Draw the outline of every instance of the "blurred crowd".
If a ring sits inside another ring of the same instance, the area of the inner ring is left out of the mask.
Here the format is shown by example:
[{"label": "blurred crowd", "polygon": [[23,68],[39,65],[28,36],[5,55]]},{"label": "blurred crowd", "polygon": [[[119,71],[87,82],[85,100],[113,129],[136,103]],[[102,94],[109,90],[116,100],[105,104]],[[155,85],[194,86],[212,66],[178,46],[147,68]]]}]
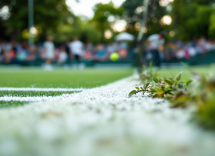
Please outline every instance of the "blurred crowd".
[{"label": "blurred crowd", "polygon": [[[77,43],[73,44],[74,40],[72,41],[68,40],[60,45],[54,45],[53,41],[49,42],[53,44],[53,53],[49,58],[51,59],[50,62],[55,62],[59,64],[70,64],[74,58],[78,61],[82,60],[100,61],[106,61],[110,60],[111,53],[117,52],[119,55],[121,60],[128,60],[134,58],[135,53],[131,52],[129,54],[128,46],[126,42],[122,42],[118,41],[113,43],[105,44],[99,43],[101,44],[94,45],[90,42],[86,44],[82,43],[81,41],[77,41]],[[7,64],[12,63],[18,64],[23,61],[42,61],[47,60],[47,52],[46,45],[49,49],[48,38],[47,41],[43,43],[38,43],[37,45],[30,47],[27,41],[22,42],[24,43],[19,43],[14,41],[10,42],[4,41],[0,41],[0,61]],[[179,40],[170,42],[165,46],[165,49],[159,49],[160,53],[159,53],[161,60],[184,59],[189,59],[199,54],[203,54],[211,50],[215,50],[215,40],[206,40],[203,36],[202,38],[193,40],[188,42],[184,42]],[[150,60],[151,56],[150,51],[146,51],[146,58]],[[76,50],[71,49],[79,49],[79,53],[75,52]],[[80,44],[79,48],[78,43]]]},{"label": "blurred crowd", "polygon": [[[38,43],[37,45],[30,47],[28,43],[28,42],[19,43],[14,41],[10,42],[4,41],[0,41],[0,62],[9,63],[18,63],[24,61],[45,60],[47,59],[47,47],[49,50],[49,41],[47,41],[43,43]],[[111,53],[116,52],[119,54],[121,59],[128,59],[132,57],[132,56],[128,54],[128,46],[126,42],[117,42],[106,44],[102,44],[102,43],[95,45],[94,45],[90,42],[86,44],[83,44],[83,43],[79,41],[81,45],[80,46],[82,47],[77,47],[77,49],[81,49],[81,52],[78,53],[79,57],[80,55],[80,59],[96,61],[104,61],[109,60],[110,57],[109,57]],[[77,45],[71,44],[75,41],[69,41],[69,40],[59,45],[55,45],[51,40],[50,42],[53,46],[53,53],[50,57],[52,62],[57,62],[58,64],[62,64],[74,58],[76,54],[75,53],[72,46],[78,46],[78,42],[74,43]]]},{"label": "blurred crowd", "polygon": [[215,50],[215,40],[207,40],[203,37],[199,39],[194,39],[193,41],[185,42],[179,40],[168,43],[166,50],[161,53],[161,58],[165,60],[178,59],[189,59],[199,54],[203,54],[212,50]]}]

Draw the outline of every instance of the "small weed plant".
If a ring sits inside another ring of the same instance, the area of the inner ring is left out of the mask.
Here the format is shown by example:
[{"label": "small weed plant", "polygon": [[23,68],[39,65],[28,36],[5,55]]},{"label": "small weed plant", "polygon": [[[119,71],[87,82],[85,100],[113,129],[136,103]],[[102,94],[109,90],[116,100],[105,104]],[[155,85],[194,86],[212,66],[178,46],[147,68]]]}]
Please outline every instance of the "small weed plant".
[{"label": "small weed plant", "polygon": [[215,130],[215,66],[213,66],[212,71],[209,77],[207,78],[200,74],[196,73],[191,70],[192,76],[193,74],[192,80],[184,81],[181,79],[182,75],[182,71],[175,76],[168,78],[158,78],[155,74],[151,73],[152,78],[148,78],[146,75],[144,80],[142,79],[140,80],[144,81],[144,85],[141,87],[134,87],[137,88],[129,93],[129,97],[130,97],[138,93],[142,93],[144,95],[154,98],[163,98],[169,100],[171,105],[169,106],[172,108],[186,108],[190,106],[195,106],[196,110],[193,113],[193,121],[194,121],[203,127],[207,129],[211,129]]},{"label": "small weed plant", "polygon": [[155,71],[153,71],[152,66],[153,68],[153,64],[154,63],[150,62],[149,67],[148,69],[146,66],[143,66],[142,69],[142,73],[140,74],[140,78],[141,82],[145,83],[147,81],[152,81],[154,77],[158,76],[157,75],[157,72]]}]

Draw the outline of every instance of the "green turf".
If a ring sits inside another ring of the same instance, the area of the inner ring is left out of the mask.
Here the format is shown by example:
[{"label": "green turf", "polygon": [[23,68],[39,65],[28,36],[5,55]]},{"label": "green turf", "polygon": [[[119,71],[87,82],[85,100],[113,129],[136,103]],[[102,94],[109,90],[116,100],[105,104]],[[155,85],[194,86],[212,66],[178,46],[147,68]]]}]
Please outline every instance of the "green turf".
[{"label": "green turf", "polygon": [[[186,68],[182,67],[178,68],[163,68],[157,72],[159,77],[171,77],[171,72],[174,76],[176,75],[180,72],[183,71],[182,76],[181,78],[185,80],[188,80],[192,78],[192,75],[190,70]],[[211,67],[209,66],[202,66],[198,67],[191,67],[190,69],[195,72],[199,73],[205,76],[208,76],[211,70]]]},{"label": "green turf", "polygon": [[[81,71],[77,70],[71,70],[57,69],[50,72],[44,71],[40,68],[24,68],[0,67],[0,87],[39,87],[43,88],[47,87],[60,88],[90,88],[100,86],[123,78],[132,75],[134,69],[86,69]],[[50,92],[38,91],[0,91],[0,96],[14,96],[19,97],[34,96],[55,96],[65,94],[71,94],[75,92],[56,92],[48,91]],[[182,79],[187,80],[191,78],[191,73],[188,69],[184,68],[163,68],[158,71],[158,75],[162,77],[170,77],[171,73],[175,75],[183,70]],[[4,108],[21,106],[29,103],[30,102],[8,101],[10,102],[0,101],[0,108]],[[211,69],[208,65],[204,67],[197,67],[191,68],[193,71],[198,72],[204,75],[208,75]]]},{"label": "green turf", "polygon": [[0,70],[0,87],[37,87],[46,88],[44,87],[51,88],[49,87],[58,88],[82,88],[80,87],[87,88],[91,88],[107,84],[115,81],[129,76],[133,74],[133,69],[95,69],[73,70],[65,70],[60,68],[53,71],[45,71],[41,68],[19,68],[5,67],[1,67]]},{"label": "green turf", "polygon": [[0,97],[6,96],[21,97],[32,97],[47,96],[56,96],[64,94],[72,94],[77,92],[69,91],[64,92],[66,91],[0,91]]},{"label": "green turf", "polygon": [[3,108],[16,107],[25,105],[29,103],[29,102],[14,101],[0,101],[0,109]]}]

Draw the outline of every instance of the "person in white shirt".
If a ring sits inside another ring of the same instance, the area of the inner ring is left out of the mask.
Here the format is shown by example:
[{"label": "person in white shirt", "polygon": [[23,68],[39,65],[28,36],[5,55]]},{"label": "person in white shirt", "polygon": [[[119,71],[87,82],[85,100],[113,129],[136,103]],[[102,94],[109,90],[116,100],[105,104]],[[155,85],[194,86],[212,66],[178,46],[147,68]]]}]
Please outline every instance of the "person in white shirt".
[{"label": "person in white shirt", "polygon": [[164,46],[165,40],[165,36],[166,36],[164,32],[160,32],[162,33],[152,35],[148,37],[147,41],[149,45],[150,52],[152,53],[153,57],[153,62],[155,66],[160,67],[160,64],[161,60],[160,62],[159,48],[163,46]]},{"label": "person in white shirt", "polygon": [[57,60],[58,64],[60,64],[65,63],[68,57],[68,56],[64,47],[63,46],[60,48],[60,52],[58,58],[58,62]]},{"label": "person in white shirt", "polygon": [[83,57],[83,49],[84,51],[83,43],[80,41],[79,41],[77,37],[75,37],[73,42],[71,42],[69,46],[72,54],[73,54],[74,57],[78,64],[80,65],[80,61],[82,55]]},{"label": "person in white shirt", "polygon": [[52,68],[51,63],[54,56],[54,49],[53,38],[52,37],[48,37],[46,43],[45,41],[44,46],[46,61],[45,70],[52,70]]}]

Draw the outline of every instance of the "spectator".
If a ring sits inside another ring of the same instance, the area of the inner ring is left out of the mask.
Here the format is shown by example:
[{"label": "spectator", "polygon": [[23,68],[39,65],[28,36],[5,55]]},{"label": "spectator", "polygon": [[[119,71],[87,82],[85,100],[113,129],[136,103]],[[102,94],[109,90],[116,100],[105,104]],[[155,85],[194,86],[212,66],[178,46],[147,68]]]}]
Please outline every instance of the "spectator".
[{"label": "spectator", "polygon": [[[104,61],[108,60],[111,53],[115,51],[119,53],[122,59],[128,59],[133,57],[126,56],[128,55],[123,50],[127,51],[127,44],[123,42],[114,43],[110,43],[106,45],[100,43],[94,46],[90,41],[84,48],[84,44],[77,39],[73,42],[67,41],[62,47],[58,48],[58,47],[54,48],[54,43],[48,41],[44,43],[46,44],[39,43],[34,47],[29,48],[28,44],[26,41],[21,44],[14,42],[6,42],[4,41],[0,42],[0,62],[6,63],[8,64],[12,63],[19,64],[20,62],[27,61],[39,61],[47,59],[45,69],[50,70],[51,64],[52,61],[60,63],[65,63],[64,59],[67,58],[65,68],[70,66],[71,61],[68,55],[72,56],[71,47],[72,43],[74,43],[72,47],[73,47],[74,54],[78,54],[78,59],[76,55],[76,59],[80,67],[80,58],[82,57],[87,60],[100,61]],[[179,40],[168,43],[165,49],[158,47],[159,54],[159,58],[165,60],[178,59],[185,59],[183,58],[189,59],[197,55],[202,54],[207,51],[207,52],[215,48],[215,40],[207,40],[204,38],[199,38],[201,39],[196,39],[189,41],[185,43]],[[152,41],[152,44],[148,44],[147,50],[145,52],[145,57],[149,62],[156,54],[151,52],[153,52],[154,41]],[[50,48],[53,43],[52,49],[53,53],[51,51],[51,55],[45,50]],[[65,57],[65,51],[68,57]],[[154,58],[154,62],[157,63]],[[78,45],[80,45],[78,49]]]},{"label": "spectator", "polygon": [[126,42],[118,41],[118,52],[121,58],[125,59],[126,58],[128,54],[127,47],[127,43]]},{"label": "spectator", "polygon": [[195,46],[196,45],[192,45],[192,46],[188,48],[189,55],[192,57],[194,57],[195,56],[197,52]]},{"label": "spectator", "polygon": [[63,45],[60,49],[59,57],[57,62],[59,63],[57,64],[61,64],[67,62],[65,61],[69,59],[67,59],[68,56],[66,52],[65,46],[64,48]]},{"label": "spectator", "polygon": [[160,34],[156,34],[149,36],[148,40],[147,41],[150,47],[150,50],[153,55],[153,63],[156,65],[154,66],[160,67],[160,58],[159,51],[159,47],[164,45],[165,41],[165,35],[162,31]]},{"label": "spectator", "polygon": [[4,57],[3,54],[4,56],[3,52],[4,54],[3,49],[3,45],[1,41],[0,42],[0,63],[3,59]]},{"label": "spectator", "polygon": [[116,52],[116,48],[114,47],[113,43],[109,43],[106,49],[108,54],[110,54],[114,52]]},{"label": "spectator", "polygon": [[94,48],[91,42],[88,42],[85,49],[85,58],[88,59],[92,59],[92,53]]},{"label": "spectator", "polygon": [[70,40],[67,40],[65,44],[65,51],[67,55],[67,60],[66,64],[64,68],[67,69],[70,67],[71,63],[71,58],[72,56],[69,45],[70,45],[71,41],[70,43]]},{"label": "spectator", "polygon": [[176,53],[176,58],[179,59],[183,59],[185,57],[185,53],[183,49],[181,48],[179,48]]},{"label": "spectator", "polygon": [[53,69],[51,65],[52,60],[54,56],[54,48],[53,39],[52,37],[48,37],[46,42],[44,43],[44,47],[46,60],[46,64],[44,69],[47,70],[51,70]]},{"label": "spectator", "polygon": [[70,43],[70,49],[75,59],[79,66],[79,68],[83,68],[82,67],[80,63],[81,56],[83,56],[83,43],[80,41],[79,41],[77,37],[74,37],[74,41]]},{"label": "spectator", "polygon": [[103,44],[98,44],[97,47],[97,56],[100,61],[104,61],[107,60],[107,56],[105,51],[104,46]]}]

